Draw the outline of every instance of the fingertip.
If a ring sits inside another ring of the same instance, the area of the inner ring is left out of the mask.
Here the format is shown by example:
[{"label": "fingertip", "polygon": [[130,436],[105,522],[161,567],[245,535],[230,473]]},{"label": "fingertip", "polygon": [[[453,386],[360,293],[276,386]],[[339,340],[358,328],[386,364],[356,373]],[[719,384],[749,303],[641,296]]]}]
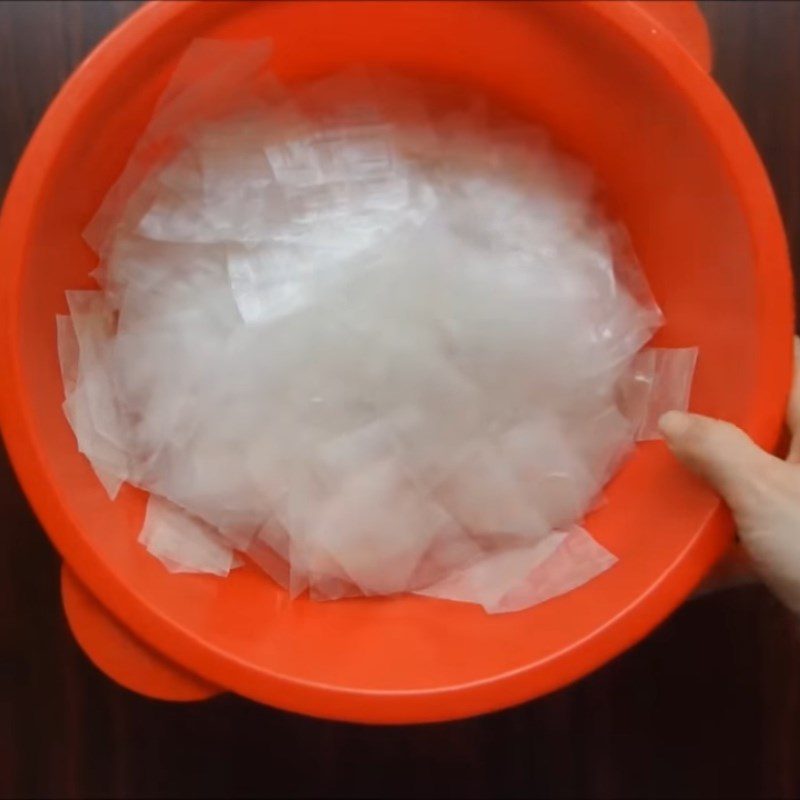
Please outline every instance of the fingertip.
[{"label": "fingertip", "polygon": [[781,462],[763,451],[739,428],[730,422],[707,417],[703,415],[672,411],[663,415],[659,421],[659,425],[671,450],[682,463],[707,480],[723,495],[734,510],[741,508],[754,481],[761,478],[767,465]]},{"label": "fingertip", "polygon": [[658,422],[659,431],[668,439],[679,438],[687,431],[690,426],[692,421],[690,415],[684,412],[673,410],[667,412],[661,416]]}]

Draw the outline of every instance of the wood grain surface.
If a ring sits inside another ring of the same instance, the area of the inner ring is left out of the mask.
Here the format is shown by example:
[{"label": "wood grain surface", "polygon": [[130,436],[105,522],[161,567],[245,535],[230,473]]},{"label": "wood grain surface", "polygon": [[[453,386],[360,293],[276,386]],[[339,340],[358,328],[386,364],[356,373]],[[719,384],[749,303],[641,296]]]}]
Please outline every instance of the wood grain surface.
[{"label": "wood grain surface", "polygon": [[[110,683],[88,663],[69,636],[59,603],[58,560],[22,496],[4,456],[0,452],[0,797],[260,797],[797,797],[800,793],[800,627],[759,586],[730,590],[692,600],[643,643],[592,676],[563,691],[514,710],[459,723],[392,729],[319,722],[263,708],[230,695],[192,706],[146,701]],[[795,256],[800,252],[800,3],[799,2],[703,2],[716,46],[715,75],[745,121],[772,176]],[[136,2],[0,2],[0,192],[4,190],[18,157],[50,98],[83,55],[138,3]]]}]

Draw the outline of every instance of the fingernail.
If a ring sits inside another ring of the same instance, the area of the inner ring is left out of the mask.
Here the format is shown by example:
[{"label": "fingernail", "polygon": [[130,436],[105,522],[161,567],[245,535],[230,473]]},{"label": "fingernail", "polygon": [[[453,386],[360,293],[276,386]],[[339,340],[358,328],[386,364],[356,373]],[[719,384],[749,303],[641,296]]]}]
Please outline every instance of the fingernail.
[{"label": "fingernail", "polygon": [[659,418],[658,426],[663,435],[668,438],[679,437],[683,435],[691,424],[691,419],[690,415],[679,411],[668,411]]}]

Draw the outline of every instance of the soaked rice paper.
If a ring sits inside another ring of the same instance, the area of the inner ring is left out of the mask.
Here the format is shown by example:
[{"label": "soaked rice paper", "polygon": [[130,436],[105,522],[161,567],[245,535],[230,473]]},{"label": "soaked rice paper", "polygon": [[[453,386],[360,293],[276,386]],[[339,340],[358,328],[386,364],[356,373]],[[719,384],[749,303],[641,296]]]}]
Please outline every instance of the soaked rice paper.
[{"label": "soaked rice paper", "polygon": [[125,481],[151,493],[140,542],[172,572],[202,572],[223,577],[247,558],[290,592],[320,599],[405,593],[480,604],[489,612],[517,611],[576,588],[612,566],[616,559],[580,525],[638,441],[655,438],[660,413],[686,408],[697,350],[648,347],[662,318],[620,225],[601,211],[591,170],[555,148],[541,127],[497,111],[484,97],[375,70],[353,69],[286,90],[267,70],[268,45],[198,40],[186,51],[118,182],[113,186],[85,235],[99,254],[98,289],[67,292],[69,314],[56,320],[67,420],[111,499]]}]

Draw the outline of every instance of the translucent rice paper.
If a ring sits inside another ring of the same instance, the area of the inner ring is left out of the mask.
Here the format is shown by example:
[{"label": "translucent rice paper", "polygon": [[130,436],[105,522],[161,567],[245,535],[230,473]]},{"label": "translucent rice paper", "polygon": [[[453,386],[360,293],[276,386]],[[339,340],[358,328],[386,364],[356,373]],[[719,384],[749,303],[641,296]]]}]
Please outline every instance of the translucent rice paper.
[{"label": "translucent rice paper", "polygon": [[522,609],[573,589],[610,567],[616,558],[579,526],[638,439],[654,438],[659,414],[686,405],[697,351],[645,348],[662,319],[621,227],[605,218],[595,202],[593,177],[586,168],[554,149],[541,129],[495,110],[485,98],[388,74],[356,69],[286,91],[264,69],[269,48],[263,43],[197,41],[185,54],[118,182],[86,231],[99,256],[99,290],[68,292],[69,315],[57,318],[67,420],[111,498],[125,480],[152,493],[140,540],[170,571],[228,575],[242,552],[291,593],[320,599],[408,592],[483,605],[489,613]]}]

